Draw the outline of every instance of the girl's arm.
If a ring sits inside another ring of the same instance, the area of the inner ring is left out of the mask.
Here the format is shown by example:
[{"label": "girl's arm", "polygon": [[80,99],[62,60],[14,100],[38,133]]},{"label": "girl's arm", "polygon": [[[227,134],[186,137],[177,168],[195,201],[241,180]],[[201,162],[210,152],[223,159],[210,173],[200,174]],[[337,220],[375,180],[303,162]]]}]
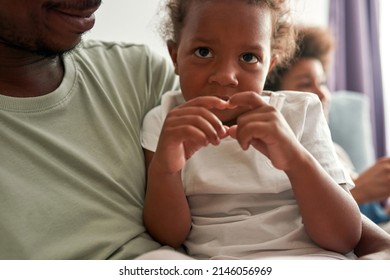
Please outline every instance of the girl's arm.
[{"label": "girl's arm", "polygon": [[155,153],[149,151],[145,151],[145,156],[147,171],[147,186],[143,213],[144,223],[147,229],[154,238],[161,243],[175,247],[179,247],[185,240],[189,232],[191,225],[191,218],[189,206],[186,198],[181,179],[181,171],[186,161],[201,148],[210,144],[218,145],[221,138],[225,137],[226,130],[219,119],[207,109],[213,108],[224,109],[228,106],[227,102],[215,97],[199,97],[191,100],[180,106],[175,108],[168,113],[163,125]]},{"label": "girl's arm", "polygon": [[147,171],[147,186],[144,207],[144,224],[151,235],[159,242],[175,248],[180,246],[184,241],[188,234],[191,226],[191,216],[189,208],[182,184],[180,170],[174,173],[164,172],[162,168],[158,166],[159,162],[153,162],[153,157],[154,153],[144,149]]},{"label": "girl's arm", "polygon": [[[323,248],[343,253],[351,251],[360,239],[361,229],[361,218],[359,209],[352,196],[335,182],[303,145],[299,141],[282,115],[277,109],[269,105],[256,94],[244,93],[231,97],[230,102],[237,106],[248,106],[250,110],[238,118],[236,127],[228,132],[235,138],[245,150],[251,145],[269,158],[275,167],[285,172],[289,178],[297,201],[306,231],[311,238]],[[314,103],[310,105],[321,107],[320,100],[316,100],[318,104]],[[307,119],[315,117],[308,113]],[[307,137],[318,137],[313,134]]]},{"label": "girl's arm", "polygon": [[300,209],[304,225],[309,236],[317,243],[324,248],[342,253],[346,253],[352,250],[359,241],[361,233],[361,221],[359,209],[356,203],[348,192],[342,189],[325,171],[313,157],[305,150],[302,151],[296,155],[296,160],[292,161],[290,167],[285,171],[290,180],[297,201]]}]

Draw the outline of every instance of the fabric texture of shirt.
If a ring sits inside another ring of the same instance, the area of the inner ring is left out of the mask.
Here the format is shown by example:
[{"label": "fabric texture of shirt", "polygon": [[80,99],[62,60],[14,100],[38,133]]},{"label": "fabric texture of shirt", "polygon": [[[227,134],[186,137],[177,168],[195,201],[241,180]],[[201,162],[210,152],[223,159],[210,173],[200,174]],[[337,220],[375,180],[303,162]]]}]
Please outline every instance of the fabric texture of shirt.
[{"label": "fabric texture of shirt", "polygon": [[[251,147],[246,151],[242,150],[235,139],[228,137],[217,146],[210,145],[197,151],[186,163],[182,171],[182,179],[192,215],[192,229],[185,243],[188,253],[195,258],[243,258],[247,259],[283,256],[299,256],[309,255],[327,258],[345,258],[345,256],[324,250],[313,243],[305,232],[298,206],[287,175],[282,171],[275,168],[267,157]],[[280,110],[300,143],[310,152],[337,183],[346,188],[353,184],[350,178],[337,159],[326,120],[317,96],[306,93],[283,92],[267,93],[268,102]],[[171,92],[164,95],[161,106],[155,108],[145,117],[141,135],[143,148],[155,152],[158,139],[166,115],[172,108],[184,102],[180,92]]]},{"label": "fabric texture of shirt", "polygon": [[145,188],[144,159],[140,143],[140,132],[143,116],[152,108],[158,104],[162,93],[177,87],[177,81],[170,63],[158,56],[142,45],[113,43],[93,41],[86,42],[64,57],[65,74],[62,82],[56,90],[43,96],[31,98],[16,98],[0,95],[0,159],[0,259],[130,259],[150,250],[160,248],[159,244],[151,239],[145,231],[142,221],[142,211]]}]

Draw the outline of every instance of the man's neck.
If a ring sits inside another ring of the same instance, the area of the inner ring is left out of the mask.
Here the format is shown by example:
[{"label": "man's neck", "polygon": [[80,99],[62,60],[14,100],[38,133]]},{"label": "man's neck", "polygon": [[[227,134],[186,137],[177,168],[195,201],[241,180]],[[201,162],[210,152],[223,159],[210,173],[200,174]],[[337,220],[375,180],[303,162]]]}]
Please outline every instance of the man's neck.
[{"label": "man's neck", "polygon": [[9,52],[0,49],[0,95],[5,95],[15,97],[34,97],[47,94],[55,90],[61,83],[64,73],[64,69],[62,60],[60,56],[51,57],[49,58],[36,55],[28,54],[19,51]]}]

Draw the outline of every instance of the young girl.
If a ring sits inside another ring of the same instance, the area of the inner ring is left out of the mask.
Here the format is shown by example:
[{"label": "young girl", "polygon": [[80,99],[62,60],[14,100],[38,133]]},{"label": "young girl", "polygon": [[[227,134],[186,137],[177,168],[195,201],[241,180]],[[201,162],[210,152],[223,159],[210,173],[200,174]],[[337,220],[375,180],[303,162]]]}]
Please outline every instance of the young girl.
[{"label": "young girl", "polygon": [[163,97],[162,104],[145,116],[142,139],[148,171],[144,213],[144,223],[151,235],[160,242],[176,248],[184,244],[189,255],[196,258],[243,258],[248,259],[290,256],[342,259],[358,243],[361,232],[361,220],[358,207],[348,192],[350,180],[336,159],[327,124],[317,97],[305,93],[287,94],[262,91],[266,76],[274,63],[280,63],[294,52],[293,28],[285,21],[289,7],[282,0],[170,0],[167,4],[170,16],[165,28],[169,51],[181,84],[181,92],[169,92]]}]

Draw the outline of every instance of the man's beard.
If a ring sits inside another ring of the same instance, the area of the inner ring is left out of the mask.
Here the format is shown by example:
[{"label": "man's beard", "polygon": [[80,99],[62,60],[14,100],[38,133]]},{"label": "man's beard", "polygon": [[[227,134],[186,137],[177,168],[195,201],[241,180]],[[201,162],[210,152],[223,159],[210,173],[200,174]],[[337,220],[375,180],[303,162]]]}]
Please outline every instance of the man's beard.
[{"label": "man's beard", "polygon": [[24,52],[28,52],[32,54],[44,57],[50,57],[61,56],[74,50],[80,43],[70,47],[66,48],[57,47],[58,44],[54,42],[48,43],[43,39],[35,39],[23,38],[14,34],[10,35],[4,35],[4,31],[0,36],[0,43],[6,45],[7,45],[11,48],[17,49]]},{"label": "man's beard", "polygon": [[[49,57],[62,56],[69,53],[73,51],[79,46],[82,41],[82,36],[80,42],[70,48],[58,48],[49,46],[43,43],[37,43],[35,48],[30,49],[29,51],[34,54],[44,57]],[[24,49],[27,50],[29,49]]]}]

